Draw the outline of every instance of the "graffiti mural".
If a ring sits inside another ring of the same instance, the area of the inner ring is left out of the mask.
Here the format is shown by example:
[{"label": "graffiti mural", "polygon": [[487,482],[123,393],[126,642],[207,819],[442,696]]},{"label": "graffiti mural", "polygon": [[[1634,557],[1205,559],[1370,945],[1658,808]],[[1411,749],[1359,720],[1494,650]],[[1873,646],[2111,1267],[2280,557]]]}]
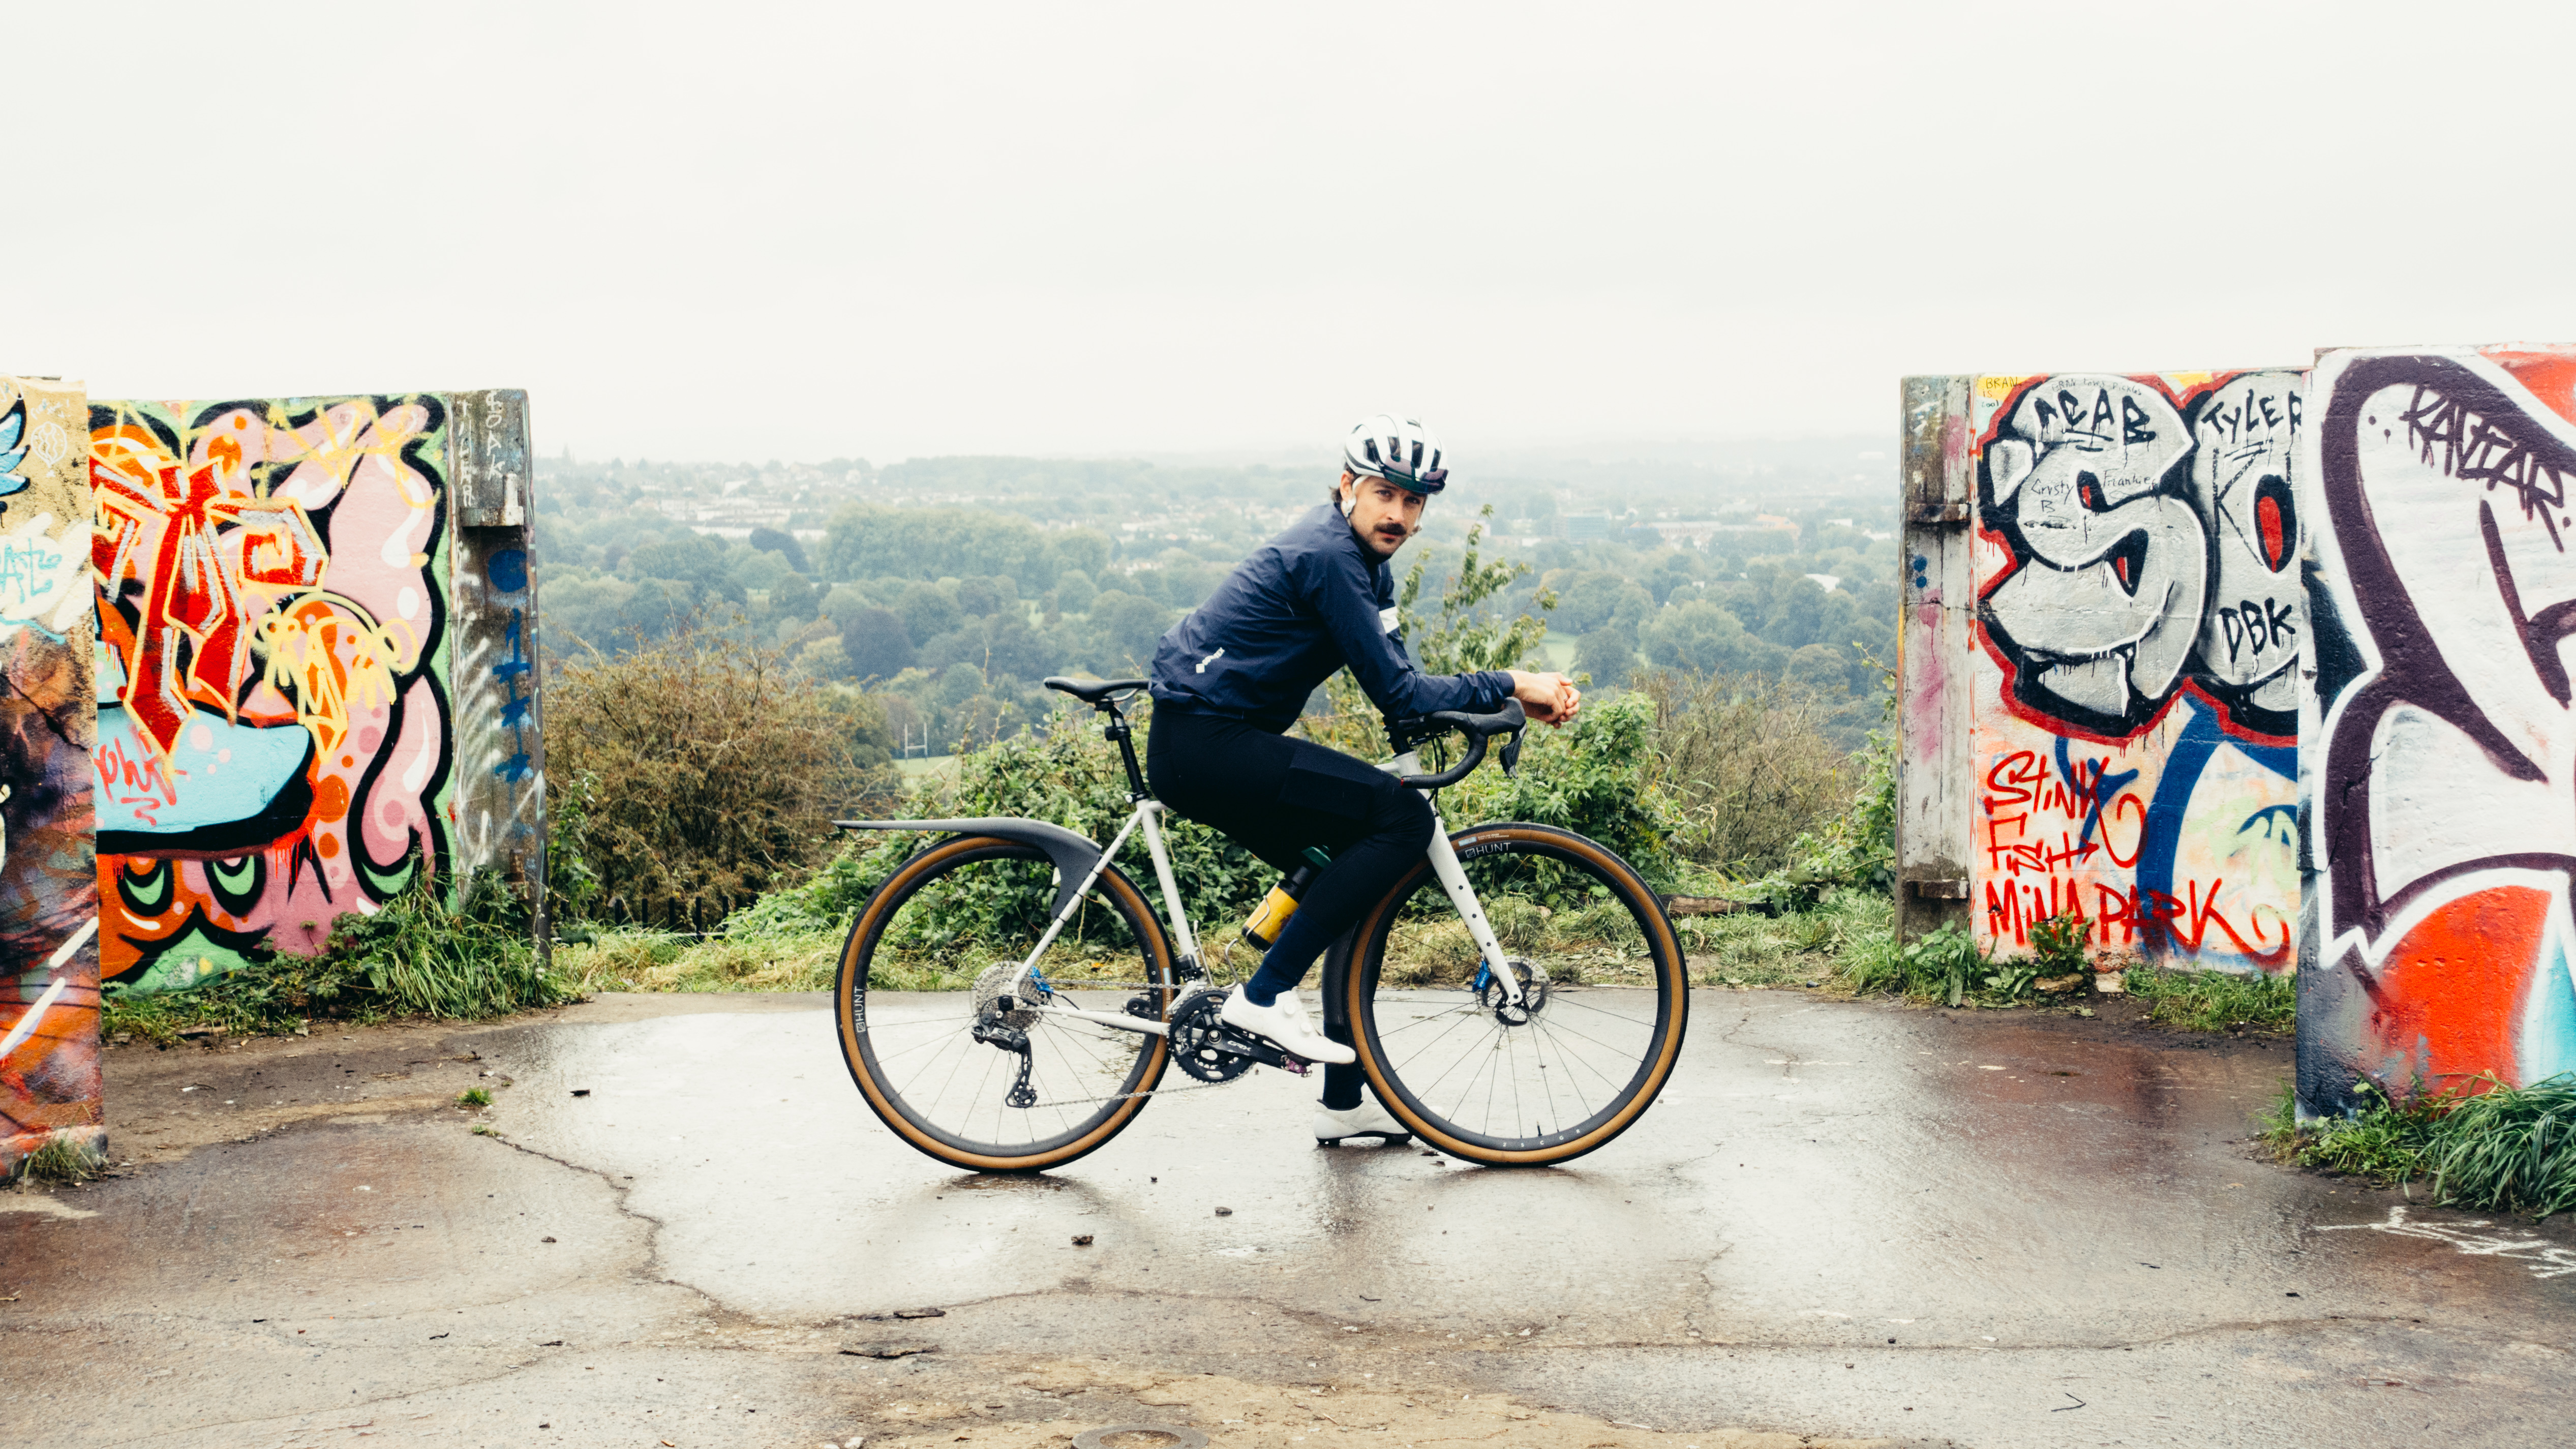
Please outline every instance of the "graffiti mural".
[{"label": "graffiti mural", "polygon": [[1971,416],[1978,447],[1974,541],[1976,672],[1968,709],[1977,791],[1972,807],[1971,911],[1981,947],[1997,953],[2026,949],[2033,924],[2071,911],[2089,922],[2093,947],[2203,968],[2282,970],[2294,965],[2299,901],[2296,731],[2306,604],[2299,568],[2305,535],[2291,480],[2304,411],[2301,373],[2279,371],[2141,376],[2071,374],[1976,378]]},{"label": "graffiti mural", "polygon": [[2313,931],[2300,1000],[2300,1097],[2313,1111],[2347,1107],[2363,1080],[2400,1093],[2451,1074],[2491,1071],[2527,1083],[2576,1066],[2576,921],[2570,921],[2570,879],[2576,875],[2576,705],[2563,646],[2576,627],[2576,561],[2571,561],[2569,483],[2576,478],[2576,349],[2499,348],[2435,352],[2335,352],[2321,359],[2311,394],[2319,421],[2302,454],[2302,476],[2321,520],[2312,592],[2314,704],[2304,788],[2314,834]]},{"label": "graffiti mural", "polygon": [[89,508],[81,470],[87,403],[79,386],[0,377],[0,1172],[55,1132],[95,1135],[103,1118],[97,1032],[100,981],[91,758],[96,717],[91,706],[94,630],[86,572]]},{"label": "graffiti mural", "polygon": [[166,990],[242,964],[249,949],[318,950],[337,915],[371,908],[446,859],[451,737],[443,633],[447,611],[446,401],[432,394],[281,401],[94,404],[89,411],[88,464],[95,514],[92,555],[101,643],[97,680],[98,886],[105,907],[100,954],[109,980],[135,990]]}]

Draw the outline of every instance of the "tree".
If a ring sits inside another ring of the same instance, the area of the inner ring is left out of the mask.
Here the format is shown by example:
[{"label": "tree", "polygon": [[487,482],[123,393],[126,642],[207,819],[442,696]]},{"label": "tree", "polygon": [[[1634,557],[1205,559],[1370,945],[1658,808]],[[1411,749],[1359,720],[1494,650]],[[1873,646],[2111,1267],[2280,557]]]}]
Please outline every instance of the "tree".
[{"label": "tree", "polygon": [[750,533],[746,541],[751,549],[779,554],[789,566],[800,574],[811,574],[802,543],[791,534],[770,527],[756,527]]},{"label": "tree", "polygon": [[1069,569],[1059,574],[1055,588],[1058,607],[1064,613],[1087,614],[1099,590],[1090,573],[1079,569]]},{"label": "tree", "polygon": [[792,576],[770,588],[768,602],[769,616],[776,619],[795,620],[811,620],[817,616],[823,593],[801,575]]},{"label": "tree", "polygon": [[892,609],[900,615],[911,638],[924,643],[958,629],[966,617],[952,594],[934,583],[915,583],[906,588]]},{"label": "tree", "polygon": [[1625,687],[1636,667],[1637,639],[1635,631],[1624,624],[1613,621],[1579,639],[1575,664],[1577,671],[1589,675],[1593,686],[1604,688]]},{"label": "tree", "polygon": [[870,607],[855,614],[839,638],[850,672],[860,679],[889,678],[912,665],[916,651],[903,620],[890,610]]},{"label": "tree", "polygon": [[1094,632],[1093,663],[1111,673],[1148,667],[1158,643],[1171,622],[1172,612],[1154,601],[1115,589],[1098,594],[1089,613]]},{"label": "tree", "polygon": [[1660,611],[1643,635],[1645,651],[1654,663],[1666,668],[1695,673],[1759,673],[1776,676],[1787,662],[1790,651],[1754,637],[1730,611],[1706,600],[1693,600]]}]

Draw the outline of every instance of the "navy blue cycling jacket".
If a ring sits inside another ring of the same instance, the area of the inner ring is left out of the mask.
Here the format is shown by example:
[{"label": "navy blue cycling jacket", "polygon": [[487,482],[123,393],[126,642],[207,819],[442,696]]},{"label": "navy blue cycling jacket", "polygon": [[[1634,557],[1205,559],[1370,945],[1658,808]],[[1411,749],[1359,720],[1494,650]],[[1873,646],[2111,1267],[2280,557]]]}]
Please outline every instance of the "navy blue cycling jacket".
[{"label": "navy blue cycling jacket", "polygon": [[1387,563],[1362,544],[1338,509],[1325,503],[1255,551],[1203,603],[1162,636],[1153,660],[1150,694],[1161,708],[1238,718],[1277,734],[1293,723],[1315,688],[1346,663],[1370,700],[1392,717],[1407,718],[1442,710],[1493,711],[1513,696],[1511,677],[1501,670],[1446,676],[1425,675],[1407,656],[1397,635],[1392,573]]}]

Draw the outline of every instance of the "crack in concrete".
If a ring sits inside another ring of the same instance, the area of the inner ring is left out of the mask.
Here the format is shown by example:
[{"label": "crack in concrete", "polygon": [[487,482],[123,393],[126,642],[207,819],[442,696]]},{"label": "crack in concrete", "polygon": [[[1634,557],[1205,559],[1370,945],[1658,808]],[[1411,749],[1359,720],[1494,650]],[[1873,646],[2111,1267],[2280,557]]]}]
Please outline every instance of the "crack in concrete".
[{"label": "crack in concrete", "polygon": [[644,1269],[657,1276],[634,1278],[638,1282],[676,1287],[697,1297],[710,1307],[726,1313],[740,1313],[712,1293],[694,1284],[667,1275],[667,1266],[660,1254],[660,1237],[668,1226],[659,1219],[631,1207],[627,1199],[632,1190],[603,1168],[594,1168],[572,1162],[519,1142],[496,1129],[479,1134],[509,1149],[600,1180],[612,1194],[614,1210],[647,1226]]}]

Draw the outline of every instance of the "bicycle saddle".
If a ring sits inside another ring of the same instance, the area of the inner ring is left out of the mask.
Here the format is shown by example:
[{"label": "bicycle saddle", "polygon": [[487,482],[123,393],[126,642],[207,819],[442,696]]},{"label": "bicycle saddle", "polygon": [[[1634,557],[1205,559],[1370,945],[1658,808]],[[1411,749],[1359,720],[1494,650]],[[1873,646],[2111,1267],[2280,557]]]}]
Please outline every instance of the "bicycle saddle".
[{"label": "bicycle saddle", "polygon": [[1116,693],[1141,689],[1148,685],[1148,679],[1102,680],[1053,676],[1042,681],[1046,688],[1068,694],[1088,704],[1098,705],[1104,697]]}]

